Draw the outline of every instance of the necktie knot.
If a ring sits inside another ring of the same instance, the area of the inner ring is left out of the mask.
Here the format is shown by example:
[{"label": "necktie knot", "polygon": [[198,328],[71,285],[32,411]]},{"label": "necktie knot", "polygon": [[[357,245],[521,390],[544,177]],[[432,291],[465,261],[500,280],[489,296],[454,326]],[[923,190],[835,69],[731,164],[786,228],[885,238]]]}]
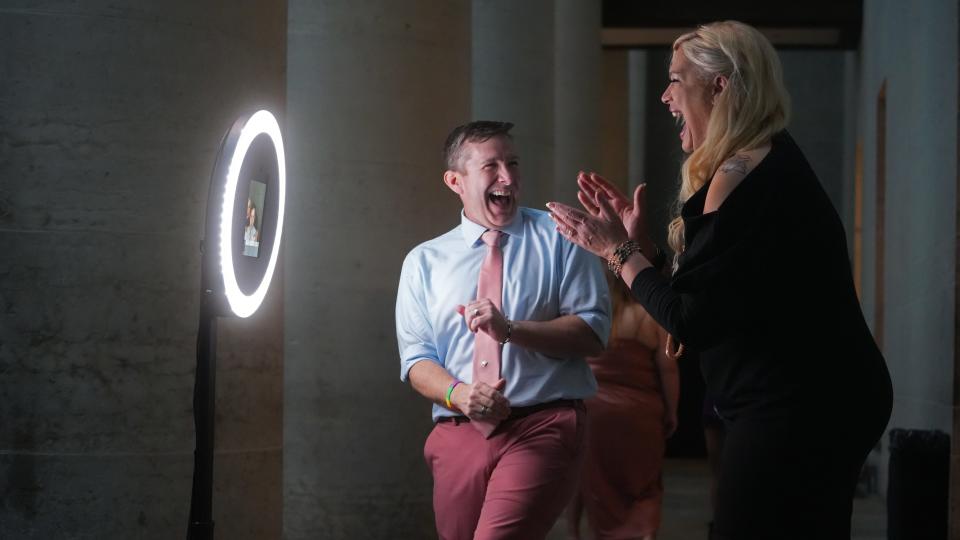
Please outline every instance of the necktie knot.
[{"label": "necktie knot", "polygon": [[501,237],[503,233],[497,230],[488,230],[481,235],[482,241],[488,246],[499,246]]}]

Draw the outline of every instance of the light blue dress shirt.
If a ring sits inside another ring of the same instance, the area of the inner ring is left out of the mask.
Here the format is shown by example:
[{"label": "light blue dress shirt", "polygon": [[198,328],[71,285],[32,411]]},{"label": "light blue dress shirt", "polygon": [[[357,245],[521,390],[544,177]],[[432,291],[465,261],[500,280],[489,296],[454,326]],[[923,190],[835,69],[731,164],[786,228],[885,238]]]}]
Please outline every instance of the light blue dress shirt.
[{"label": "light blue dress shirt", "polygon": [[[475,300],[479,270],[487,250],[480,237],[486,229],[466,218],[461,211],[461,224],[446,234],[419,245],[407,255],[402,268],[396,306],[396,325],[401,364],[401,380],[406,381],[411,367],[419,361],[434,361],[463,382],[471,382],[474,338],[456,307]],[[504,232],[506,237],[502,244],[504,260],[503,314],[511,320],[548,321],[563,315],[577,315],[588,324],[605,346],[610,330],[610,298],[600,259],[561,238],[547,212],[522,208]],[[595,394],[597,386],[589,366],[582,357],[568,356],[557,359],[507,342],[502,348],[501,375],[506,381],[505,396],[513,406],[524,406],[561,399],[583,399]],[[433,418],[458,414],[434,404]]]}]

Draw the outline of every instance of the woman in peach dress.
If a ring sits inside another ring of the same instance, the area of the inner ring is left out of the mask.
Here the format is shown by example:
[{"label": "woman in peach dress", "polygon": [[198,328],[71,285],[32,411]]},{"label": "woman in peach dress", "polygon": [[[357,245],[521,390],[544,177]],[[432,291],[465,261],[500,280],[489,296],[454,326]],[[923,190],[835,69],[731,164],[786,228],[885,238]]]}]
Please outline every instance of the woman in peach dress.
[{"label": "woman in peach dress", "polygon": [[613,305],[613,326],[608,346],[600,356],[587,359],[600,386],[597,395],[586,402],[589,425],[587,449],[580,489],[571,508],[570,525],[574,538],[579,538],[581,513],[586,513],[589,529],[596,539],[634,539],[653,540],[659,527],[663,487],[661,473],[666,438],[676,430],[679,387],[676,355],[667,355],[667,334],[630,295],[622,281],[609,275]]}]

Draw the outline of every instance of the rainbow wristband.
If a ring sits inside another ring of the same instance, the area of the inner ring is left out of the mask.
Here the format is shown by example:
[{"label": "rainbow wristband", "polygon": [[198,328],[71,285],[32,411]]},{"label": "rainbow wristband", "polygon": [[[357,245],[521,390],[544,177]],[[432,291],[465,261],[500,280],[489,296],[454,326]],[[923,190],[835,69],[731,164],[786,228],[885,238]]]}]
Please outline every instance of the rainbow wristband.
[{"label": "rainbow wristband", "polygon": [[451,402],[452,392],[456,386],[463,382],[459,380],[454,380],[447,389],[445,397],[445,404],[448,409],[453,410],[453,407]]}]

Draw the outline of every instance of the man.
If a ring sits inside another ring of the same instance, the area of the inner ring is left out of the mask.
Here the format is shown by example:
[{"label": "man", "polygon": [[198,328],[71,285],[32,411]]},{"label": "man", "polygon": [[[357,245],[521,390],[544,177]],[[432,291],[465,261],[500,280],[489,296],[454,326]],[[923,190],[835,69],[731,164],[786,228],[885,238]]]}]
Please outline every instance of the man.
[{"label": "man", "polygon": [[460,226],[411,250],[403,264],[395,314],[403,380],[409,380],[415,390],[432,401],[434,426],[423,451],[434,478],[434,508],[438,532],[441,539],[544,538],[572,494],[579,477],[583,454],[585,416],[581,400],[596,393],[596,383],[583,357],[602,352],[609,332],[610,297],[598,259],[561,238],[547,213],[519,207],[520,184],[519,165],[509,133],[512,123],[474,122],[455,128],[446,141],[444,182],[463,202]]}]

